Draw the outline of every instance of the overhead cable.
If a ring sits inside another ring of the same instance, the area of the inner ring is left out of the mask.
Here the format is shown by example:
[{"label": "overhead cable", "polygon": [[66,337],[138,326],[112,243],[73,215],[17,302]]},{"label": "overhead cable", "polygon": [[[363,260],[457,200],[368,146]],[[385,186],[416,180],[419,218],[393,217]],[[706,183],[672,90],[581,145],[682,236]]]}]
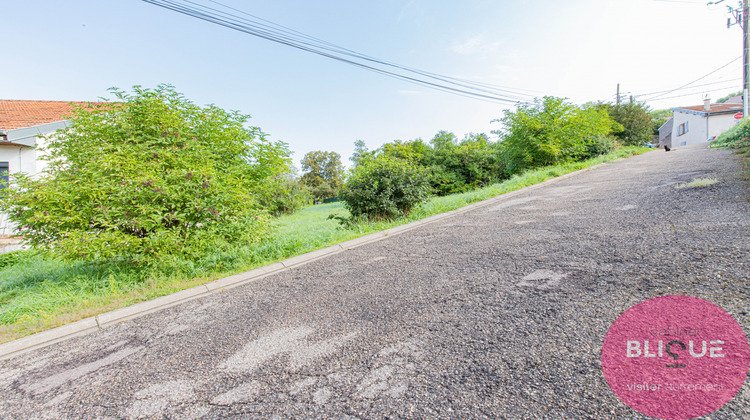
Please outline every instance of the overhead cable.
[{"label": "overhead cable", "polygon": [[[188,0],[143,0],[148,3],[189,16],[308,52],[411,83],[458,95],[486,101],[514,104],[521,102],[530,102],[534,96],[520,90],[441,75],[378,59],[305,34],[220,3],[213,0],[208,0],[233,12],[229,12]],[[238,16],[236,12],[248,16],[253,19]]]},{"label": "overhead cable", "polygon": [[651,101],[657,98],[659,98],[668,94],[685,88],[713,74],[732,64],[742,58],[742,56],[739,56],[728,63],[700,77],[692,81],[677,88],[669,90],[663,93],[657,95],[650,98],[645,98],[644,101]]}]

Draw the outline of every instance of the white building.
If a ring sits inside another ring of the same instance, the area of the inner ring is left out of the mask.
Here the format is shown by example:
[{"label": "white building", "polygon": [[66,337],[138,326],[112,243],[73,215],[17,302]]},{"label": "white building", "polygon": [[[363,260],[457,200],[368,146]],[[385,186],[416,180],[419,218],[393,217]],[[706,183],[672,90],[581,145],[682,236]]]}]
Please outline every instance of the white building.
[{"label": "white building", "polygon": [[[45,168],[46,162],[41,159],[41,147],[44,141],[43,136],[49,135],[70,124],[66,117],[76,106],[86,103],[78,103],[57,101],[0,100],[0,180],[7,183],[9,174],[21,172],[37,177]],[[6,214],[0,213],[0,238],[7,237],[12,234],[12,228],[8,223]],[[0,184],[0,188],[4,188],[4,184]]]},{"label": "white building", "polygon": [[[673,108],[673,118],[660,128],[660,147],[666,146],[675,147],[710,141],[714,137],[721,134],[737,124],[739,120],[734,119],[734,115],[742,112],[741,97],[735,97],[723,104],[710,104],[710,100],[706,100],[703,105]],[[738,104],[736,98],[740,98]]]}]

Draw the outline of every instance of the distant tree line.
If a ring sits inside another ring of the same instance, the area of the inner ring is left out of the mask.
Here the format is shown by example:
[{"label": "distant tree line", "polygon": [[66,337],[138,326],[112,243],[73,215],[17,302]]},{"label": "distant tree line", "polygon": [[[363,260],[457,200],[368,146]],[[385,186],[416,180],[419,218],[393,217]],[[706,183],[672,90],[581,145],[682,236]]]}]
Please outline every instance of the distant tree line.
[{"label": "distant tree line", "polygon": [[499,182],[521,172],[544,166],[583,160],[609,152],[620,146],[644,145],[652,141],[661,123],[661,114],[651,112],[647,106],[638,102],[617,104],[603,102],[589,103],[579,106],[558,97],[544,97],[527,104],[518,104],[515,110],[507,110],[497,120],[503,127],[492,132],[497,140],[492,141],[486,133],[471,133],[460,139],[453,133],[440,130],[429,142],[421,139],[392,141],[370,151],[363,140],[355,140],[353,154],[350,158],[352,169],[346,172],[339,154],[331,151],[311,151],[302,158],[302,175],[295,178],[293,168],[288,172],[269,206],[275,214],[290,213],[312,202],[322,202],[337,197],[343,199],[354,216],[373,218],[391,218],[406,214],[417,204],[431,195],[441,196],[469,191]]},{"label": "distant tree line", "polygon": [[506,110],[496,122],[502,123],[502,128],[493,132],[499,139],[492,142],[486,134],[469,134],[459,140],[454,133],[439,131],[428,143],[420,139],[390,142],[373,151],[368,151],[363,141],[359,140],[355,143],[355,153],[351,158],[354,167],[340,192],[353,216],[364,216],[372,219],[397,217],[407,214],[417,204],[433,194],[440,196],[467,191],[501,181],[524,171],[544,166],[583,160],[609,152],[620,146],[644,145],[653,139],[653,122],[647,106],[639,103],[615,104],[600,102],[577,106],[562,98],[545,97],[528,104],[519,104],[515,110]]}]

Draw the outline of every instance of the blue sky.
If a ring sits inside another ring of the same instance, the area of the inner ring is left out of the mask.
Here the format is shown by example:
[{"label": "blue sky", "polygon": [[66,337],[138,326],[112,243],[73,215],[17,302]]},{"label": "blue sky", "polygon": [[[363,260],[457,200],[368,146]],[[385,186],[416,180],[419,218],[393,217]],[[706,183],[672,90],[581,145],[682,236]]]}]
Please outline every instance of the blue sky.
[{"label": "blue sky", "polygon": [[[309,150],[331,150],[340,153],[347,164],[355,140],[362,138],[371,149],[394,139],[432,138],[440,129],[454,132],[459,136],[501,128],[491,121],[512,105],[485,102],[427,89],[202,21],[135,0],[103,1],[99,0],[23,1],[0,0],[4,18],[0,43],[4,63],[0,67],[0,99],[93,100],[107,95],[107,87],[153,86],[168,82],[200,106],[210,103],[252,115],[251,124],[262,128],[271,138],[289,143],[296,163]],[[726,29],[727,8],[690,0],[573,0],[567,1],[431,0],[249,1],[221,0],[225,4],[282,25],[371,56],[439,74],[521,89],[531,96],[552,95],[566,97],[577,103],[613,100],[618,81],[624,94],[640,94],[675,89],[711,72],[742,55],[741,29]],[[693,84],[700,86],[668,93],[648,104],[654,108],[699,104],[706,92],[714,99],[741,89],[741,59]],[[214,6],[208,0],[192,0]]]}]

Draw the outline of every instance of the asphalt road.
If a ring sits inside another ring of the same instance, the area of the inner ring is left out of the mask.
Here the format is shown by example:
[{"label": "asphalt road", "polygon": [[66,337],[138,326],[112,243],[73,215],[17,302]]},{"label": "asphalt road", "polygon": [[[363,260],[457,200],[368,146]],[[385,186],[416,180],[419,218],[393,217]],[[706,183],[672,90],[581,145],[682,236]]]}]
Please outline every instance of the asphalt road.
[{"label": "asphalt road", "polygon": [[[620,161],[370,244],[264,278],[256,282],[205,297],[0,362],[0,418],[228,418],[509,418],[514,419],[637,418],[641,416],[617,399],[605,382],[599,356],[606,331],[622,312],[640,301],[664,294],[688,294],[713,302],[728,311],[750,333],[750,203],[746,167],[731,153],[694,146],[656,152]],[[750,418],[750,379],[732,401],[711,416],[712,420]],[[673,185],[709,175],[720,181],[710,187],[677,189]]]}]

